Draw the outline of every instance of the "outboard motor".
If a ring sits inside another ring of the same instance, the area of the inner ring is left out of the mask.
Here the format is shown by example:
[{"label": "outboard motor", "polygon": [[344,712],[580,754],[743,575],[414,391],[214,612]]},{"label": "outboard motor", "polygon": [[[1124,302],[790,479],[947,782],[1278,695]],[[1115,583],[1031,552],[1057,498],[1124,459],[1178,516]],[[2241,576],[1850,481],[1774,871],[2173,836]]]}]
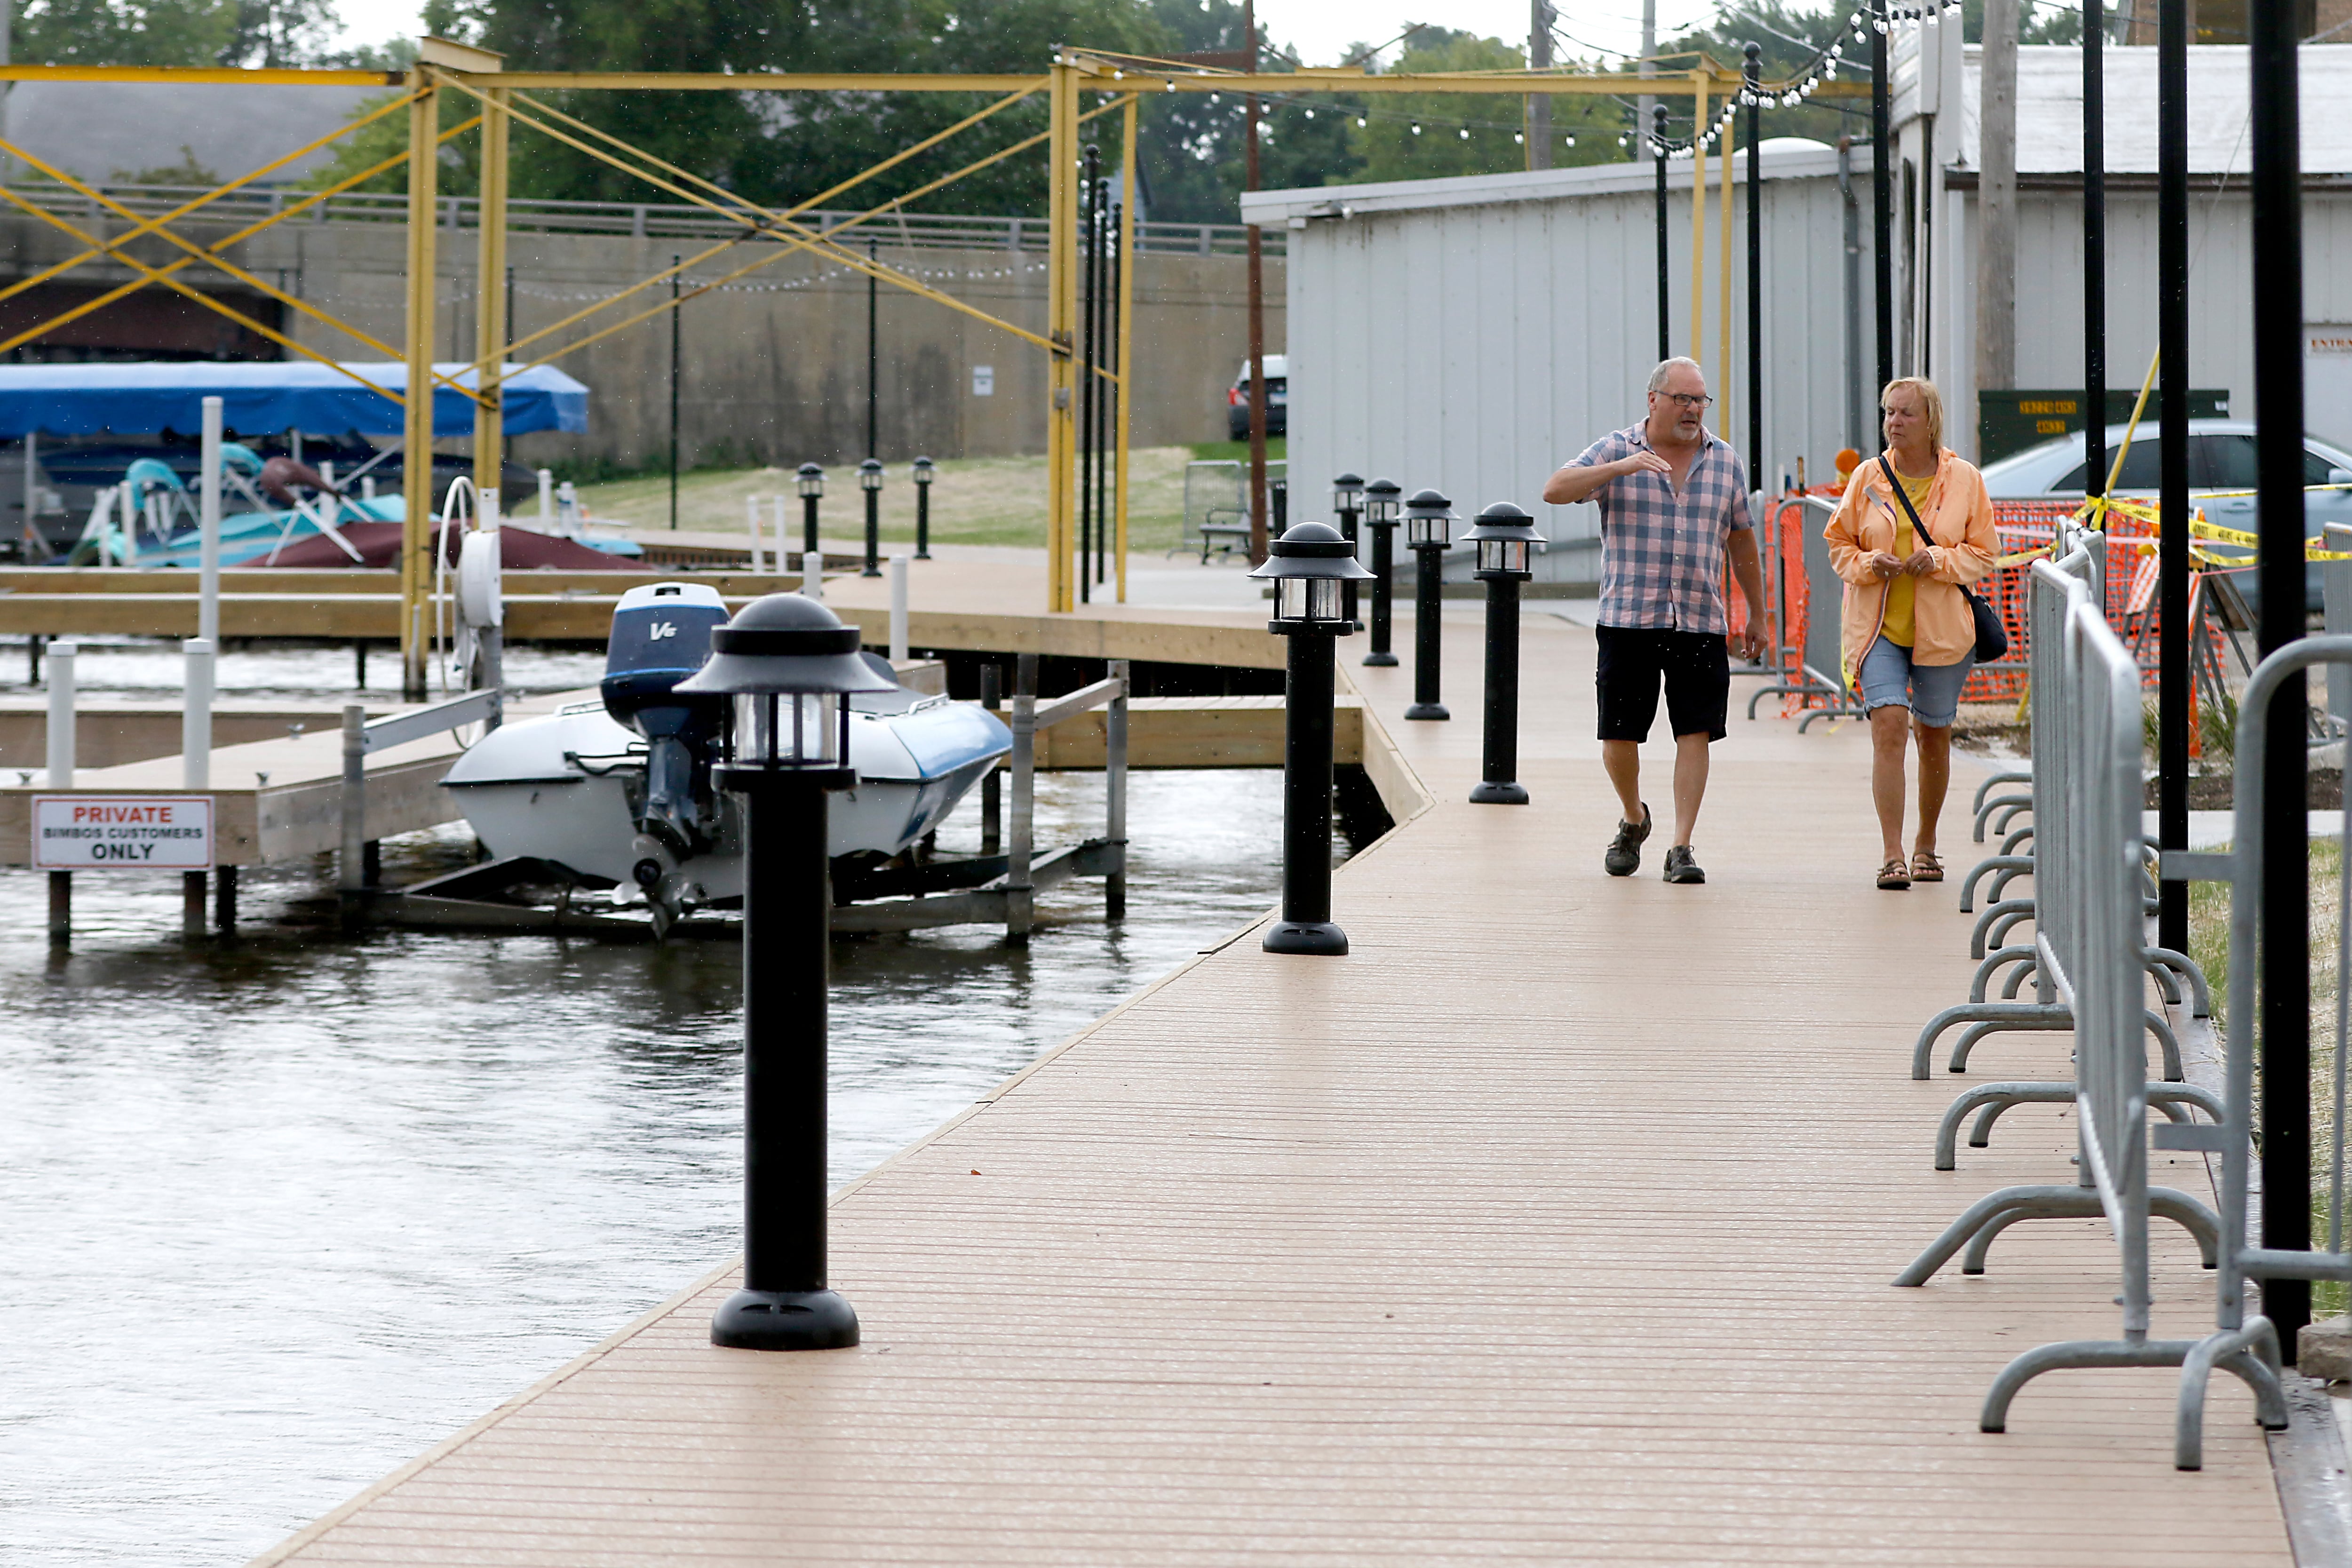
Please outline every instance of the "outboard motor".
[{"label": "outboard motor", "polygon": [[[718,807],[709,781],[710,756],[722,725],[724,699],[677,696],[674,686],[700,668],[709,657],[712,630],[730,618],[719,592],[706,584],[663,583],[627,589],[614,615],[601,697],[612,719],[644,737],[648,743],[644,796],[637,814],[637,828],[678,860],[709,848]],[[658,858],[640,863],[639,880],[650,889],[667,870]]]}]

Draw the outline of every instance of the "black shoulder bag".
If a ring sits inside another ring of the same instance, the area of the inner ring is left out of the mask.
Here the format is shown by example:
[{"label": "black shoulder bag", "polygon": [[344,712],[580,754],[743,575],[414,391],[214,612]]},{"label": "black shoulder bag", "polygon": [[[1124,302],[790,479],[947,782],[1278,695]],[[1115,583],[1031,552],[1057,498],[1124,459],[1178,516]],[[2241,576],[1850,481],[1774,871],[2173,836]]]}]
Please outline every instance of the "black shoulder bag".
[{"label": "black shoulder bag", "polygon": [[[2010,639],[1999,615],[1982,597],[1972,593],[1965,584],[1954,584],[1970,608],[1975,633],[1974,661],[1980,666],[2004,658],[2010,649]],[[1911,503],[1902,483],[1883,453],[1879,460],[1895,498],[1913,526],[1921,549],[1936,542]]]}]

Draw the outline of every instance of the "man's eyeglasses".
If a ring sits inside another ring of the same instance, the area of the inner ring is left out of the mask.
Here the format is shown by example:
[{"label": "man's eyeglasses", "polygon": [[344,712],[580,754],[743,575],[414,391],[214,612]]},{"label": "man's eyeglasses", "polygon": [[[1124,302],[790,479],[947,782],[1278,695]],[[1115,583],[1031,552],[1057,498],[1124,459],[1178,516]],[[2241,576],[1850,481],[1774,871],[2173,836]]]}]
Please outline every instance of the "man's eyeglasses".
[{"label": "man's eyeglasses", "polygon": [[1715,401],[1710,395],[1673,394],[1660,394],[1684,409],[1702,412]]}]

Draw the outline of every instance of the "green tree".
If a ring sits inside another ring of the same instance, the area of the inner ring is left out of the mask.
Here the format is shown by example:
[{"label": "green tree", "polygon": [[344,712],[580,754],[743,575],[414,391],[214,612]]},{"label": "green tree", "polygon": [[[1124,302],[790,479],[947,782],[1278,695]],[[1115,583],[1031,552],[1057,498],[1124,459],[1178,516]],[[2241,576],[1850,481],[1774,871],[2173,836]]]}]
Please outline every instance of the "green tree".
[{"label": "green tree", "polygon": [[12,37],[12,56],[21,63],[65,65],[197,66],[215,63],[236,37],[236,0],[35,0],[16,17]]},{"label": "green tree", "polygon": [[[1159,94],[1146,100],[1139,140],[1139,160],[1150,217],[1160,221],[1234,223],[1244,182],[1245,99],[1242,94]],[[1260,184],[1268,189],[1316,186],[1351,179],[1360,165],[1349,121],[1329,100],[1275,94],[1261,98]],[[1153,0],[1153,16],[1169,36],[1173,52],[1238,52],[1245,44],[1241,6],[1227,0]],[[1261,58],[1267,72],[1284,72],[1297,62],[1285,51],[1265,43],[1261,35]]]}]

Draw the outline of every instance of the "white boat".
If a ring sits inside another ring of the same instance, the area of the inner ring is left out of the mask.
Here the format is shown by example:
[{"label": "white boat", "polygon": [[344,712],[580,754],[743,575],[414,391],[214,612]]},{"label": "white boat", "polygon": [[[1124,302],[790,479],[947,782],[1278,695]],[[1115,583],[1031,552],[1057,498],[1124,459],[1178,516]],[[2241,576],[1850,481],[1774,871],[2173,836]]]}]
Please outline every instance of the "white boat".
[{"label": "white boat", "polygon": [[[709,782],[725,731],[724,700],[677,696],[671,689],[709,658],[710,631],[728,618],[722,599],[707,584],[667,583],[631,588],[616,608],[601,697],[497,729],[467,751],[444,778],[478,838],[494,858],[533,857],[591,888],[614,887],[616,900],[645,898],[660,930],[696,907],[732,900],[743,893],[739,803]],[[1011,731],[985,709],[897,688],[853,697],[848,758],[858,783],[833,799],[829,812],[830,854],[897,857],[938,826],[973,785],[1011,751]],[[886,676],[887,662],[866,654]]]}]

